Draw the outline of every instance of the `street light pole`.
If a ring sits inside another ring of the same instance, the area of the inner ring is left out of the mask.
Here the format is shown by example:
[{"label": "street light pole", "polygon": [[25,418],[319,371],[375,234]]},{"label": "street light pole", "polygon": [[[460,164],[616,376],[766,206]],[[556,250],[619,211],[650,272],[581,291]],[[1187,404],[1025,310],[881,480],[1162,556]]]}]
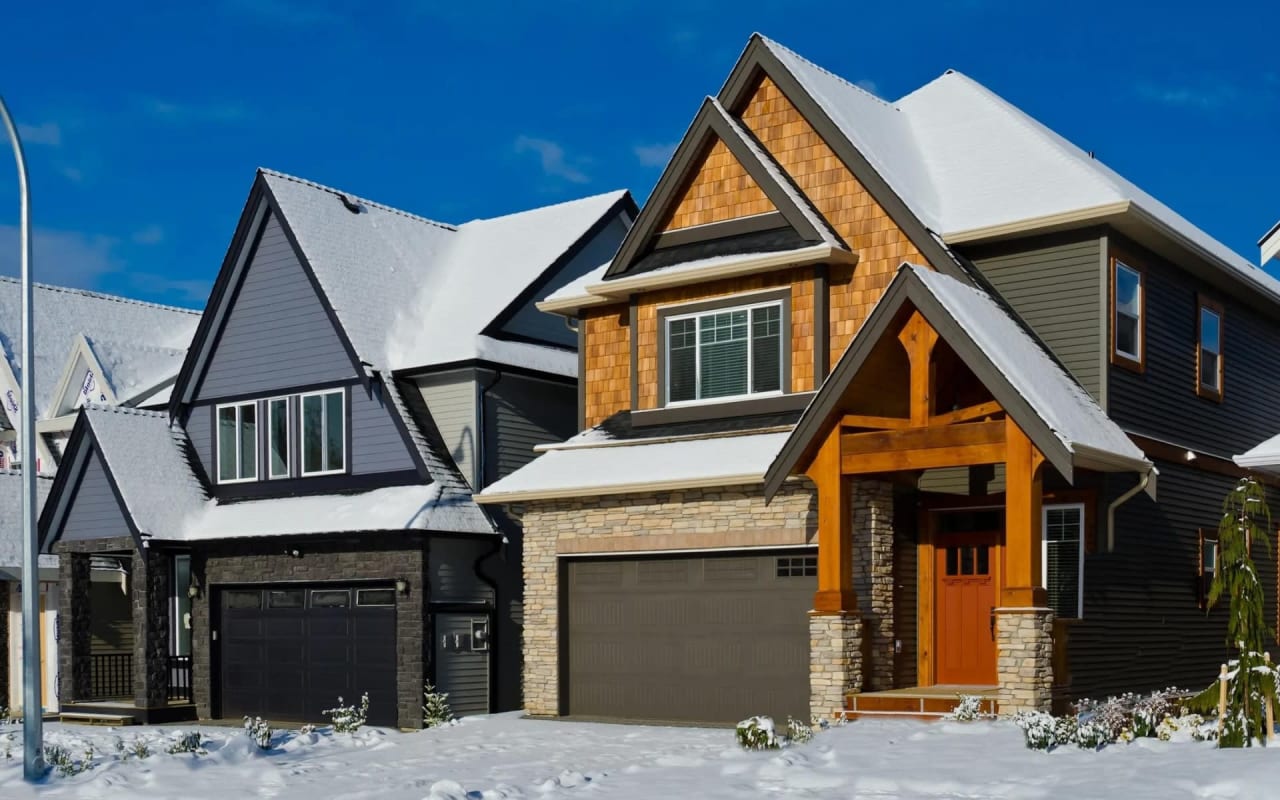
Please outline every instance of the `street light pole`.
[{"label": "street light pole", "polygon": [[33,295],[31,279],[31,260],[30,201],[27,169],[19,134],[2,97],[0,97],[0,114],[12,145],[16,162],[20,196],[21,283],[22,287],[21,356],[21,429],[20,454],[22,459],[23,557],[22,586],[23,665],[24,778],[34,780],[43,776],[43,712],[40,669],[39,608],[40,577],[38,560],[39,548],[36,526],[36,463],[33,372],[34,368]]}]

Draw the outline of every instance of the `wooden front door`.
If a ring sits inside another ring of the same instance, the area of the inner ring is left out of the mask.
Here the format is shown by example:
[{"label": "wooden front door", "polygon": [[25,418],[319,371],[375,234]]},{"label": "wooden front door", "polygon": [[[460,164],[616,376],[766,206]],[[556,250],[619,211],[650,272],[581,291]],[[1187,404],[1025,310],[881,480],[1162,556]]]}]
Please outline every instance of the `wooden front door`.
[{"label": "wooden front door", "polygon": [[993,685],[997,682],[994,616],[997,595],[996,578],[998,533],[943,534],[936,543],[936,684]]}]

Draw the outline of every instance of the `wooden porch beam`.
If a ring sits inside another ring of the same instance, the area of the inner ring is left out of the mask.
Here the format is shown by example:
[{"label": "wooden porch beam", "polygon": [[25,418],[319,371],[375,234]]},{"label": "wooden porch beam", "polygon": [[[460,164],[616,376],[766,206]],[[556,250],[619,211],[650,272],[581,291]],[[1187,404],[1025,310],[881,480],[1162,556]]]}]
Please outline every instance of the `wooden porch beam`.
[{"label": "wooden porch beam", "polygon": [[855,612],[857,605],[852,578],[853,566],[852,521],[850,482],[842,473],[840,426],[833,426],[806,473],[817,487],[818,555],[818,588],[815,594],[813,610],[819,613]]},{"label": "wooden porch beam", "polygon": [[1006,459],[1006,447],[1002,444],[972,444],[945,448],[933,448],[847,455],[842,459],[841,468],[845,476],[908,470],[921,470],[950,467],[1000,463]]},{"label": "wooden porch beam", "polygon": [[930,426],[949,425],[983,419],[1004,412],[1001,406],[997,401],[992,401],[931,416],[928,423]]},{"label": "wooden porch beam", "polygon": [[933,383],[933,372],[931,360],[932,352],[939,338],[937,331],[933,328],[919,311],[914,311],[900,333],[898,338],[906,350],[910,365],[910,414],[913,425],[922,427],[927,426],[932,407]]},{"label": "wooden porch beam", "polygon": [[935,427],[911,428],[897,430],[848,433],[841,436],[841,451],[844,456],[881,453],[891,451],[949,448],[968,445],[987,444],[1004,444],[1006,437],[1006,425],[1004,421],[992,421]]},{"label": "wooden porch beam", "polygon": [[1000,599],[1001,606],[1014,608],[1045,607],[1048,595],[1043,585],[1042,562],[1042,471],[1044,457],[1016,423],[1009,417],[1005,422],[1007,427],[1005,560],[1003,586]]},{"label": "wooden porch beam", "polygon": [[841,419],[840,426],[848,428],[891,429],[899,429],[910,428],[913,424],[912,420],[906,418],[890,417],[856,414],[847,414]]}]

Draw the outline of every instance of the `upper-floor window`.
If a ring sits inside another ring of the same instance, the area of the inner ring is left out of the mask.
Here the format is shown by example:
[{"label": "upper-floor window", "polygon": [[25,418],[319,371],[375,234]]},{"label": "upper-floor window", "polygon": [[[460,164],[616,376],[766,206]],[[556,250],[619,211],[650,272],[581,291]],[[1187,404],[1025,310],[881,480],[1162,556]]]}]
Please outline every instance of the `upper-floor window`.
[{"label": "upper-floor window", "polygon": [[267,451],[268,475],[270,479],[286,478],[290,476],[291,445],[292,439],[290,421],[290,401],[288,397],[279,397],[267,400],[268,427],[267,432]]},{"label": "upper-floor window", "polygon": [[257,480],[257,405],[255,401],[217,406],[217,448],[218,476],[220,484]]},{"label": "upper-floor window", "polygon": [[346,442],[345,393],[343,389],[301,395],[301,475],[308,476],[342,472],[345,468]]},{"label": "upper-floor window", "polygon": [[1058,505],[1044,505],[1043,512],[1042,568],[1044,586],[1047,592],[1048,603],[1058,618],[1080,618],[1083,611],[1083,565],[1085,549],[1085,505],[1081,503]]},{"label": "upper-floor window", "polygon": [[1217,400],[1222,400],[1224,377],[1223,352],[1223,309],[1221,305],[1205,298],[1201,297],[1198,304],[1197,379],[1197,393],[1202,396]]},{"label": "upper-floor window", "polygon": [[666,317],[666,396],[668,404],[779,393],[783,391],[784,369],[784,319],[782,301],[775,301]]},{"label": "upper-floor window", "polygon": [[1116,259],[1113,263],[1112,288],[1112,361],[1141,369],[1143,363],[1145,298],[1142,272]]}]

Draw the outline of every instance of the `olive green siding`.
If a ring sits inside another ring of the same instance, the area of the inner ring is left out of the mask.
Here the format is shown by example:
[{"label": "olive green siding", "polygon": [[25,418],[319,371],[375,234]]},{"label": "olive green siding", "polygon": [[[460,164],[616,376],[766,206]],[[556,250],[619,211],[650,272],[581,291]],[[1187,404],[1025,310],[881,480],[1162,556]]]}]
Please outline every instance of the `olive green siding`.
[{"label": "olive green siding", "polygon": [[1014,311],[1027,323],[1086,390],[1101,403],[1103,396],[1103,322],[1100,318],[1100,299],[1103,295],[1101,262],[1102,240],[1099,230],[1087,230],[973,248],[965,253]]}]

